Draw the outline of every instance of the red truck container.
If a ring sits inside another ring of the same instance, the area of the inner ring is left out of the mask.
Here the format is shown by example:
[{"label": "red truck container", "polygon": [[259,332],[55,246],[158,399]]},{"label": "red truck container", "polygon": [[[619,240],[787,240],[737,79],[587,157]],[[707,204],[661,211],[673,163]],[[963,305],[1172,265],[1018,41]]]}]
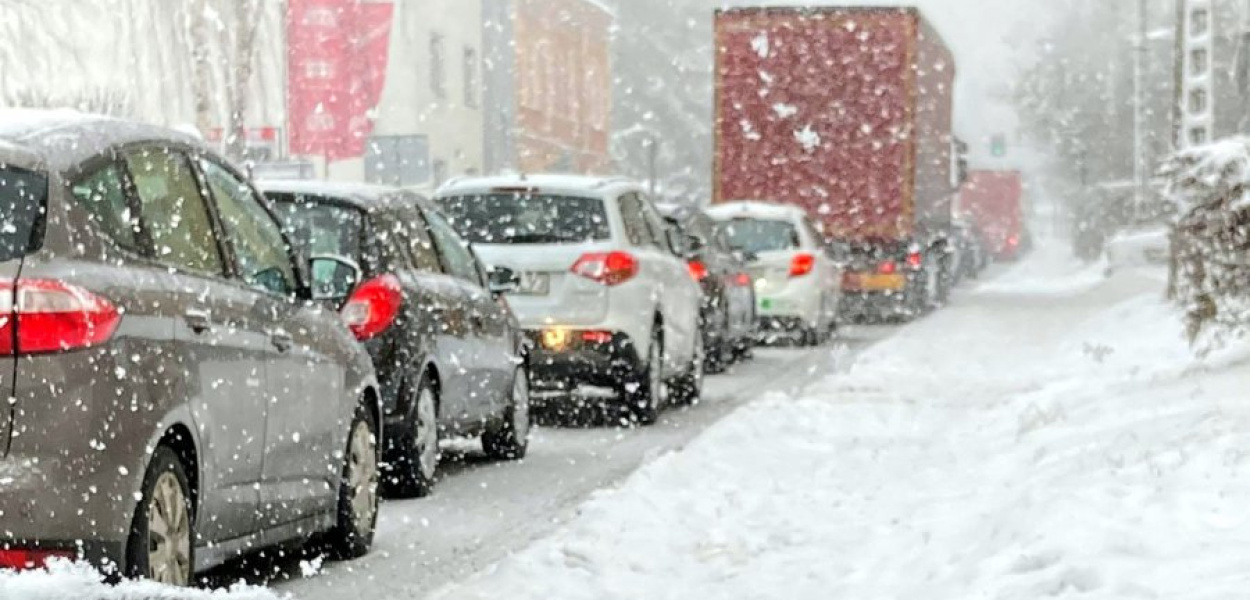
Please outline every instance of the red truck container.
[{"label": "red truck container", "polygon": [[802,206],[822,227],[827,239],[852,248],[852,267],[844,284],[845,300],[859,300],[905,313],[935,303],[945,291],[943,271],[949,268],[947,248],[952,202],[957,186],[952,175],[952,119],[955,61],[940,37],[915,8],[847,7],[771,7],[724,9],[716,13],[715,130],[714,202],[757,200]]},{"label": "red truck container", "polygon": [[1021,173],[1014,171],[981,171],[971,171],[962,189],[958,212],[970,220],[986,246],[989,253],[999,260],[1012,260],[1018,257],[1025,242],[1023,194],[1023,183]]}]

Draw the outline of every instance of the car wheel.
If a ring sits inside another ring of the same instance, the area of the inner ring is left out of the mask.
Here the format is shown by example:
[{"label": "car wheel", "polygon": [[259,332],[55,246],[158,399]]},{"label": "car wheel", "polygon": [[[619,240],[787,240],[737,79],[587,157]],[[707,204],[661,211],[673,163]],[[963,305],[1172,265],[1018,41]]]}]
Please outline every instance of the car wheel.
[{"label": "car wheel", "polygon": [[623,395],[626,399],[630,411],[635,421],[646,426],[657,422],[663,397],[664,379],[664,365],[663,342],[658,330],[652,333],[645,364],[638,365],[635,381],[627,385]]},{"label": "car wheel", "polygon": [[704,380],[705,370],[705,352],[706,348],[701,335],[695,337],[694,356],[686,373],[674,381],[671,390],[673,402],[680,405],[694,404],[699,401]]},{"label": "car wheel", "polygon": [[402,497],[424,497],[431,493],[435,484],[438,464],[440,460],[437,393],[431,379],[426,375],[418,387],[409,419],[403,432],[398,435],[395,442],[396,454],[390,468],[392,472],[390,479],[395,495]]},{"label": "car wheel", "polygon": [[709,373],[722,373],[732,359],[732,351],[730,337],[730,327],[728,311],[724,311],[719,320],[719,332],[710,342],[706,339],[703,340],[705,352],[705,370]]},{"label": "car wheel", "polygon": [[502,423],[498,428],[486,431],[481,439],[484,452],[490,457],[497,460],[513,460],[525,458],[531,429],[530,403],[528,379],[528,371],[524,368],[519,368],[515,372],[507,408]]},{"label": "car wheel", "polygon": [[140,500],[132,526],[127,549],[128,575],[174,586],[189,586],[192,580],[194,565],[194,514],[191,501],[192,493],[185,470],[176,453],[166,446],[160,446],[155,451],[145,476]]},{"label": "car wheel", "polygon": [[336,525],[329,535],[328,544],[332,554],[339,558],[348,559],[362,556],[368,552],[372,544],[378,512],[379,500],[379,475],[378,426],[372,412],[362,405],[357,410],[350,429],[339,488]]}]

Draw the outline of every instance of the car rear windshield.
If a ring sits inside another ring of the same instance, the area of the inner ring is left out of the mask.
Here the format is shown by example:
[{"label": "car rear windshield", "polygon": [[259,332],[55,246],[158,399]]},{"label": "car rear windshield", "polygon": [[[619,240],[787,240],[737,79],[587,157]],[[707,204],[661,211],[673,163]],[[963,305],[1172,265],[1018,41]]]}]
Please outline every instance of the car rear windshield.
[{"label": "car rear windshield", "polygon": [[8,261],[23,257],[38,245],[36,237],[45,207],[48,186],[46,176],[38,173],[0,164],[0,262]]},{"label": "car rear windshield", "polygon": [[307,256],[332,255],[347,258],[359,264],[363,256],[363,243],[364,215],[359,209],[338,204],[315,197],[286,194],[271,194],[267,196],[274,202],[275,210],[294,243],[307,252]]},{"label": "car rear windshield", "polygon": [[498,193],[494,194],[449,197],[438,200],[440,207],[458,233],[470,243],[497,244],[545,244],[576,243],[609,239],[610,233],[604,201],[596,198],[537,194]]},{"label": "car rear windshield", "polygon": [[797,228],[791,222],[774,220],[735,219],[719,225],[731,247],[746,252],[757,254],[762,252],[795,249],[801,245]]}]

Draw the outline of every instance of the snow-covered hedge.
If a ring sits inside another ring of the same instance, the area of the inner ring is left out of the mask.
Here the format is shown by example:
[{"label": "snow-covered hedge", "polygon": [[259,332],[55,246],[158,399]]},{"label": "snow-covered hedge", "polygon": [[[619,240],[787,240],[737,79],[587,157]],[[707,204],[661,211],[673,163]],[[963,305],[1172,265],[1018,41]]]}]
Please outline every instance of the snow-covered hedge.
[{"label": "snow-covered hedge", "polygon": [[240,586],[227,590],[213,591],[175,588],[151,582],[124,582],[115,586],[105,583],[100,573],[90,566],[55,560],[46,570],[18,572],[0,570],[0,599],[11,600],[281,600],[282,596],[262,588]]},{"label": "snow-covered hedge", "polygon": [[1171,295],[1187,312],[1190,338],[1195,340],[1206,330],[1219,338],[1230,334],[1239,335],[1250,329],[1250,138],[1235,137],[1180,152],[1166,162],[1162,173],[1166,177],[1168,198],[1175,205],[1177,218],[1173,235],[1172,277]]}]

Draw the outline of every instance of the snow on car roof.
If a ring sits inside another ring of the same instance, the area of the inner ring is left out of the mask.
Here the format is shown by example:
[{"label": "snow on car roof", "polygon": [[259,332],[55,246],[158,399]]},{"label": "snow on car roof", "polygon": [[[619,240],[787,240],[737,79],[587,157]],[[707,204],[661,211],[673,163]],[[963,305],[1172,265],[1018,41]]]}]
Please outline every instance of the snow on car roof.
[{"label": "snow on car roof", "polygon": [[760,201],[737,201],[712,205],[705,210],[715,220],[726,220],[736,218],[742,218],[776,220],[791,220],[802,219],[807,213],[799,207],[771,203]]},{"label": "snow on car roof", "polygon": [[96,122],[115,119],[101,115],[85,113],[70,109],[45,109],[5,108],[0,110],[0,137],[13,139],[24,138],[37,133],[73,125],[85,125]]},{"label": "snow on car roof", "polygon": [[435,195],[442,197],[461,194],[478,193],[497,188],[525,188],[571,192],[600,192],[611,187],[620,187],[641,188],[638,183],[623,177],[577,175],[565,174],[509,174],[484,177],[467,177],[454,179],[441,187]]}]

